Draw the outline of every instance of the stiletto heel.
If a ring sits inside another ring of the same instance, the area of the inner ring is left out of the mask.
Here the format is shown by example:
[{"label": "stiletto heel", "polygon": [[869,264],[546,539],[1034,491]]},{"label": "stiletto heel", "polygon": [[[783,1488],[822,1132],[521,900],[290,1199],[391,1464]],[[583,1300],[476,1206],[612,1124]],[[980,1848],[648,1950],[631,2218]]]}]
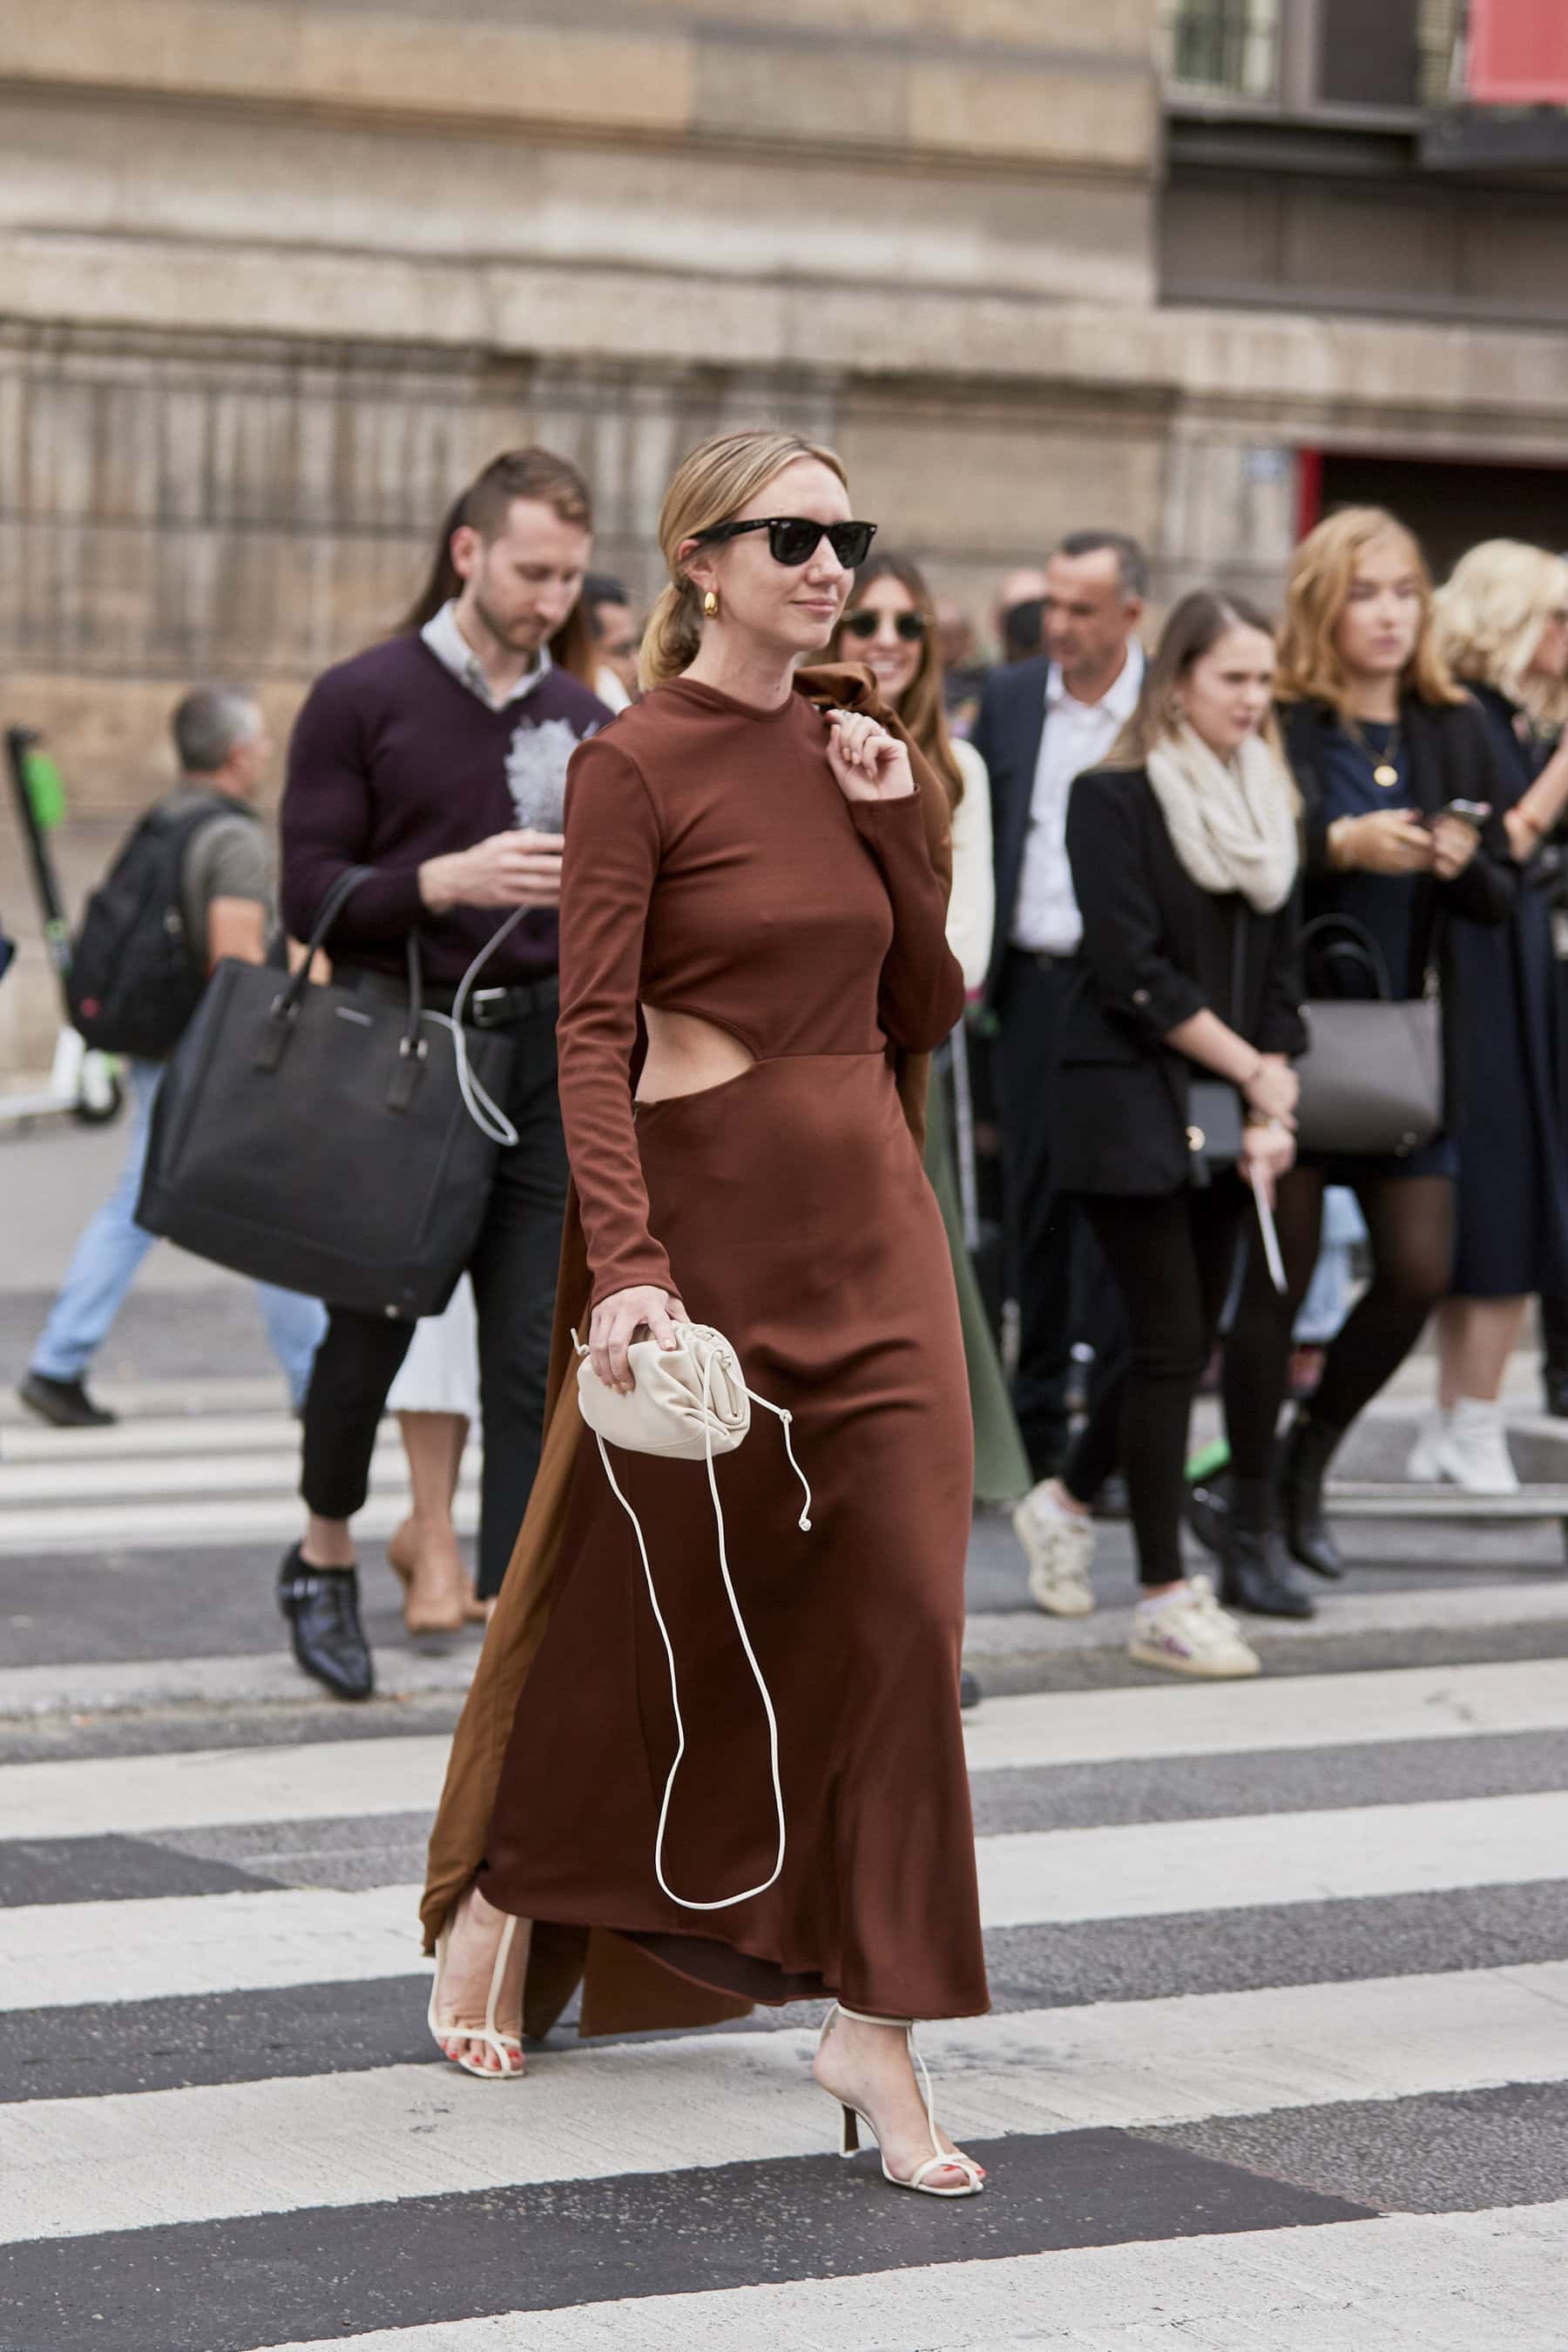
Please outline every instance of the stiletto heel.
[{"label": "stiletto heel", "polygon": [[[838,2001],[824,2022],[819,2050],[837,2015],[856,2022],[901,2028],[921,2093],[933,2154],[907,2176],[897,2175],[889,2168],[875,2120],[864,2111],[839,2098],[842,2116],[841,2158],[851,2158],[859,2148],[858,2124],[864,2123],[879,2150],[883,2176],[890,2185],[948,2200],[980,2194],[984,2185],[982,2169],[974,2160],[958,2152],[942,2149],[937,2137],[931,2077],[914,2040],[913,2021],[870,2017],[849,2010]],[[935,2187],[929,2176],[946,2168],[964,2174],[963,2186]]]},{"label": "stiletto heel", "polygon": [[446,2056],[445,2041],[455,2039],[483,2042],[494,2051],[500,2063],[497,2068],[485,2067],[466,2055],[449,2061],[482,2081],[504,2081],[524,2074],[524,2061],[520,2036],[501,2032],[497,2026],[497,2009],[518,1922],[514,1916],[507,1916],[491,1973],[483,2028],[479,2029],[440,2022],[439,2009],[451,1929],[450,1918],[438,1934],[436,1949],[436,1965],[427,2015],[428,2028]]}]

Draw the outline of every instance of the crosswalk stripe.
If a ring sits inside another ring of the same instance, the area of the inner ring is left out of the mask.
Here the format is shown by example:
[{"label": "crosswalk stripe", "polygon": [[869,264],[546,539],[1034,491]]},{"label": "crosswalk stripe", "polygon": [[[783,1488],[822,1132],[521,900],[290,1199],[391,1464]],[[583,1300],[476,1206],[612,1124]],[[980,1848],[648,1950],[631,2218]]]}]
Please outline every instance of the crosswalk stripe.
[{"label": "crosswalk stripe", "polygon": [[[85,1461],[67,1468],[58,1462],[0,1464],[0,1513],[26,1517],[29,1507],[48,1506],[62,1515],[74,1514],[100,1500],[142,1501],[152,1497],[251,1494],[293,1496],[300,1475],[298,1442],[279,1448],[153,1455],[147,1458]],[[379,1445],[373,1460],[373,1486],[407,1490],[403,1454],[395,1442]],[[479,1468],[472,1453],[465,1457],[462,1484],[477,1492]]]},{"label": "crosswalk stripe", "polygon": [[986,1702],[965,1727],[970,1769],[1023,1768],[1410,1740],[1557,1728],[1568,1725],[1568,1657],[1454,1667],[1414,1667],[1247,1682],[1039,1694]]},{"label": "crosswalk stripe", "polygon": [[[1136,1918],[1554,1880],[1568,1872],[1568,1791],[1391,1806],[1001,1834],[977,1840],[982,1916],[987,1928]],[[413,1887],[382,1887],[350,1895],[324,1889],[40,1905],[0,1911],[0,2010],[159,1998],[401,1972],[416,1965]]]},{"label": "crosswalk stripe", "polygon": [[[36,1556],[65,1551],[88,1556],[138,1549],[186,1549],[206,1546],[288,1543],[300,1534],[300,1506],[293,1492],[299,1464],[293,1457],[278,1485],[278,1499],[258,1496],[229,1501],[165,1499],[164,1492],[149,1500],[9,1508],[0,1522],[0,1557]],[[374,1488],[353,1521],[362,1539],[379,1539],[393,1532],[409,1508],[408,1488],[391,1479]],[[477,1486],[460,1486],[452,1517],[460,1534],[473,1534],[477,1526]]]},{"label": "crosswalk stripe", "polygon": [[1560,2352],[1565,2202],[1458,2213],[1402,2214],[1300,2230],[1234,2232],[977,2261],[930,2263],[897,2270],[493,2315],[266,2346],[266,2352],[868,2352],[868,2347],[941,2346],[944,2352],[1009,2352],[1009,2347],[1074,2347],[1080,2352],[1434,2352],[1438,2346],[1508,2345],[1508,2352]]},{"label": "crosswalk stripe", "polygon": [[1568,1870],[1568,1791],[1545,1794],[1006,1834],[977,1840],[983,1916],[987,1927],[1057,1924],[1099,1918],[1126,1918],[1421,1892],[1505,1882],[1516,1884],[1559,1878]]},{"label": "crosswalk stripe", "polygon": [[[316,1700],[316,1687],[304,1677],[289,1651],[278,1647],[250,1654],[60,1664],[0,1669],[0,1719],[101,1714],[136,1715],[146,1711],[176,1707],[236,1706],[252,1707]],[[453,1639],[376,1644],[377,1692],[383,1699],[437,1693],[460,1695],[468,1689],[478,1656],[478,1634],[472,1628]],[[8,1799],[0,1777],[0,1839],[28,1832],[25,1822],[11,1827]],[[68,1801],[62,1835],[81,1825],[80,1816],[72,1822]],[[395,1743],[388,1739],[361,1743],[386,1748]]]},{"label": "crosswalk stripe", "polygon": [[322,1741],[296,1747],[165,1752],[136,1757],[31,1762],[0,1767],[0,1838],[54,1838],[104,1833],[136,1834],[247,1822],[375,1815],[435,1808],[452,1742],[446,1735]]},{"label": "crosswalk stripe", "polygon": [[[10,2183],[0,2241],[8,2242],[544,2182],[693,2169],[826,2152],[835,2116],[805,2075],[814,2036],[796,2031],[679,2039],[534,2055],[523,2084],[476,2084],[437,2063],[0,2108],[0,2168]],[[941,2082],[943,2120],[959,2141],[1090,2127],[1148,2128],[1222,2116],[1568,2079],[1568,2039],[1561,2029],[1568,1962],[1018,2013],[925,2027],[921,2040]]]},{"label": "crosswalk stripe", "polygon": [[[62,1430],[34,1423],[0,1429],[0,1480],[14,1464],[48,1464],[72,1476],[80,1464],[164,1456],[292,1449],[299,1456],[300,1425],[284,1411],[145,1415],[95,1428]],[[377,1431],[376,1452],[399,1448],[396,1428],[388,1421]]]},{"label": "crosswalk stripe", "polygon": [[[1406,1668],[1353,1675],[1303,1676],[1278,1682],[1025,1696],[990,1701],[964,1725],[971,1771],[1318,1748],[1339,1742],[1376,1744],[1553,1729],[1568,1726],[1568,1658],[1448,1668]],[[435,1804],[450,1744],[445,1736],[323,1741],[286,1748],[226,1749],[0,1765],[0,1840],[113,1832],[132,1834],[241,1822],[404,1812]],[[77,1668],[83,1703],[112,1704],[119,1689],[148,1700],[179,1686],[220,1701],[228,1684],[254,1679],[256,1660],[149,1661]],[[454,1654],[386,1663],[403,1687],[463,1687],[475,1653],[467,1646]],[[0,1714],[28,1712],[54,1668],[0,1670]],[[297,1696],[300,1685],[293,1664],[282,1654],[269,1660],[279,1696]]]}]

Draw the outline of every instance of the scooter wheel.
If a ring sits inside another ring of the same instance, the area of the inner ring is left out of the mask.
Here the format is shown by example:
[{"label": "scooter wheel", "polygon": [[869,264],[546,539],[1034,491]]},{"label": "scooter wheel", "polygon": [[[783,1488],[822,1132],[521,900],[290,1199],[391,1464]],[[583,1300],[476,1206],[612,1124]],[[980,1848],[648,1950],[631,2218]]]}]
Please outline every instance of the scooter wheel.
[{"label": "scooter wheel", "polygon": [[124,1089],[120,1078],[113,1076],[97,1099],[79,1098],[73,1107],[73,1116],[78,1122],[88,1127],[97,1127],[110,1124],[120,1116],[124,1101]]}]

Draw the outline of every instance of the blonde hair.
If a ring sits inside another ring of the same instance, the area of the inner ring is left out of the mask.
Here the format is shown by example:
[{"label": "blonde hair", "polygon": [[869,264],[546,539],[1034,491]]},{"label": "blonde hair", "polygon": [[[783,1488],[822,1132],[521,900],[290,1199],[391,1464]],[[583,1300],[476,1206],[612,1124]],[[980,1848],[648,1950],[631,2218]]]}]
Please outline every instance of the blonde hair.
[{"label": "blonde hair", "polygon": [[[943,783],[951,814],[962,802],[964,787],[963,772],[955,754],[942,700],[943,668],[937,643],[932,600],[923,572],[912,558],[889,551],[872,555],[858,572],[845,610],[846,616],[863,602],[868,589],[879,580],[892,579],[904,588],[926,623],[917,670],[899,711],[899,719]],[[861,657],[845,646],[842,615],[829,651],[832,660],[854,662]]]},{"label": "blonde hair", "polygon": [[1538,726],[1552,727],[1568,719],[1568,681],[1531,674],[1531,667],[1549,614],[1568,606],[1568,561],[1536,545],[1497,538],[1474,546],[1458,562],[1449,581],[1436,597],[1438,635],[1446,657],[1459,678],[1495,688],[1521,708]]},{"label": "blonde hair", "polygon": [[1451,705],[1466,700],[1439,649],[1435,624],[1433,587],[1424,554],[1415,536],[1391,512],[1377,507],[1348,507],[1321,520],[1297,548],[1287,584],[1285,611],[1279,643],[1280,666],[1279,693],[1282,700],[1321,702],[1343,713],[1348,702],[1349,684],[1333,639],[1351,593],[1358,559],[1376,542],[1392,538],[1405,547],[1421,597],[1422,617],[1415,646],[1400,681],[1403,689],[1433,705]]},{"label": "blonde hair", "polygon": [[752,428],[712,437],[689,453],[678,469],[665,495],[658,534],[671,582],[656,600],[645,628],[638,665],[639,680],[645,691],[679,674],[694,660],[701,643],[700,596],[679,563],[681,543],[716,524],[732,520],[761,489],[788,465],[803,457],[818,461],[847,486],[844,465],[835,451],[782,429]]}]

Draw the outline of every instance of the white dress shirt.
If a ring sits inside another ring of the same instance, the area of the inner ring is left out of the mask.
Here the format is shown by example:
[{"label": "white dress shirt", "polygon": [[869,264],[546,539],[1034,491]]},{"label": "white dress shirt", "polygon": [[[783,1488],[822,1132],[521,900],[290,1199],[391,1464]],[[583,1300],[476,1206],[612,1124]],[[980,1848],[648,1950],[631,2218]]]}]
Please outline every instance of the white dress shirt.
[{"label": "white dress shirt", "polygon": [[1046,720],[1037,761],[1010,943],[1027,951],[1067,957],[1076,952],[1083,935],[1065,842],[1065,823],[1068,795],[1074,778],[1100,763],[1136,706],[1145,671],[1142,646],[1132,641],[1121,672],[1099,702],[1081,703],[1066,690],[1058,666],[1051,666],[1046,688]]}]

